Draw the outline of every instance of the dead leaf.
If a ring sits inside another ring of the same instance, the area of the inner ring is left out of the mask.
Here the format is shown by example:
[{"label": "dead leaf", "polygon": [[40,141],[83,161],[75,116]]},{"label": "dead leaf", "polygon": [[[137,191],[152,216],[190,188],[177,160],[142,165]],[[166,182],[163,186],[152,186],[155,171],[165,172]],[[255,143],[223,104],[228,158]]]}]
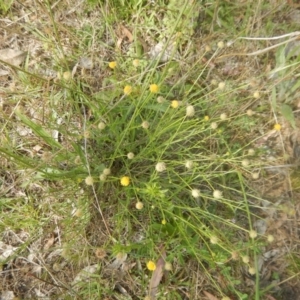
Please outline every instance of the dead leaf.
[{"label": "dead leaf", "polygon": [[266,295],[267,299],[268,300],[276,300],[273,296],[269,295]]},{"label": "dead leaf", "polygon": [[156,268],[152,274],[152,275],[149,286],[149,295],[151,300],[152,300],[156,299],[156,295],[158,291],[158,287],[161,280],[163,276],[163,270],[164,270],[166,254],[165,251],[163,251],[160,258],[158,260],[156,264]]},{"label": "dead leaf", "polygon": [[120,26],[120,30],[122,34],[122,36],[124,36],[128,38],[129,42],[133,42],[134,39],[132,34],[125,26],[121,25]]},{"label": "dead leaf", "polygon": [[46,242],[43,248],[43,250],[47,250],[51,247],[53,246],[55,239],[54,235],[52,235]]},{"label": "dead leaf", "polygon": [[27,53],[28,52],[24,52],[24,51],[7,48],[5,49],[0,50],[0,60],[12,65],[17,66],[21,65],[24,61],[26,57]]},{"label": "dead leaf", "polygon": [[211,300],[220,300],[208,292],[204,291],[203,292],[208,299]]}]

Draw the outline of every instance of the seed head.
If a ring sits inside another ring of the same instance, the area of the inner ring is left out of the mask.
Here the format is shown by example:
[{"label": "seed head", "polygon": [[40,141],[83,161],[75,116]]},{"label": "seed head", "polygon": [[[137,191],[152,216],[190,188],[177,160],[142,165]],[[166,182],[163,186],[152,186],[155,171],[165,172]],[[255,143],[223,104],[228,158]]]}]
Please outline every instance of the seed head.
[{"label": "seed head", "polygon": [[200,190],[198,189],[193,189],[192,188],[191,193],[194,198],[199,198],[200,196]]},{"label": "seed head", "polygon": [[143,121],[141,126],[145,129],[148,129],[150,125],[148,121]]},{"label": "seed head", "polygon": [[85,181],[86,185],[90,186],[93,185],[93,181],[94,183],[93,178],[92,176],[89,176],[85,178]]},{"label": "seed head", "polygon": [[222,192],[219,190],[214,190],[213,192],[213,196],[215,199],[219,199],[222,198]]},{"label": "seed head", "polygon": [[220,49],[224,48],[225,45],[223,41],[219,41],[217,44],[218,48],[220,48]]},{"label": "seed head", "polygon": [[272,235],[268,235],[267,237],[267,241],[270,243],[272,243],[274,240],[274,236]]},{"label": "seed head", "polygon": [[243,256],[242,259],[243,263],[248,264],[250,260],[249,256],[245,255],[247,256]]},{"label": "seed head", "polygon": [[139,59],[134,59],[133,62],[132,62],[134,67],[138,67],[140,64],[140,63]]},{"label": "seed head", "polygon": [[100,181],[104,182],[107,178],[107,176],[105,174],[101,174],[99,177]]},{"label": "seed head", "polygon": [[249,116],[253,116],[254,114],[254,112],[250,109],[249,108],[246,112],[247,115]]},{"label": "seed head", "polygon": [[185,166],[188,170],[193,168],[193,164],[194,165],[193,161],[189,160],[188,159],[185,163]]},{"label": "seed head", "polygon": [[217,130],[218,124],[216,122],[212,122],[211,124],[211,128],[215,130],[216,128]]},{"label": "seed head", "polygon": [[166,164],[163,162],[158,162],[155,167],[156,171],[158,172],[162,172],[166,170]]},{"label": "seed head", "polygon": [[165,262],[165,266],[164,267],[166,271],[171,271],[172,269],[172,264],[169,262]]},{"label": "seed head", "polygon": [[224,90],[225,86],[225,82],[221,82],[218,84],[218,88],[221,90]]},{"label": "seed head", "polygon": [[249,149],[248,150],[248,155],[253,156],[255,154],[255,150],[251,148]]},{"label": "seed head", "polygon": [[249,237],[253,239],[255,239],[257,236],[257,232],[254,230],[250,230],[249,233]]},{"label": "seed head", "polygon": [[216,236],[211,236],[210,239],[211,244],[217,244],[219,240],[218,239]]},{"label": "seed head", "polygon": [[142,202],[140,201],[138,201],[135,206],[136,208],[136,209],[140,210],[143,209],[143,205],[144,206]]},{"label": "seed head", "polygon": [[255,91],[253,95],[253,96],[255,99],[259,99],[260,97],[259,91]]},{"label": "seed head", "polygon": [[107,176],[108,175],[112,174],[111,173],[111,172],[110,168],[105,168],[102,173]]},{"label": "seed head", "polygon": [[160,96],[157,97],[157,102],[159,103],[163,103],[165,101],[164,97]]},{"label": "seed head", "polygon": [[133,152],[129,152],[127,155],[128,160],[129,159],[133,159],[134,157],[134,153]]},{"label": "seed head", "polygon": [[242,164],[243,167],[249,167],[250,163],[251,162],[247,159],[243,159],[241,164]]},{"label": "seed head", "polygon": [[188,105],[186,108],[186,116],[189,117],[193,117],[195,114],[195,109],[193,105]]},{"label": "seed head", "polygon": [[106,125],[105,123],[101,121],[98,125],[98,129],[101,130],[105,129]]},{"label": "seed head", "polygon": [[220,119],[223,120],[223,121],[227,119],[227,114],[225,113],[223,113],[220,115]]}]

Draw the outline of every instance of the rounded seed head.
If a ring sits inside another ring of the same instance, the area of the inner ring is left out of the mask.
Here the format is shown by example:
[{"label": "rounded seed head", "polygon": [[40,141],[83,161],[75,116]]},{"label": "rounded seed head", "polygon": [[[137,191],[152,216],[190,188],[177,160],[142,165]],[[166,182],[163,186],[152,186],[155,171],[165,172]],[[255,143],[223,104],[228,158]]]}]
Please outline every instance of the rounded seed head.
[{"label": "rounded seed head", "polygon": [[166,164],[163,162],[158,162],[155,167],[156,171],[158,172],[162,172],[166,170]]},{"label": "rounded seed head", "polygon": [[129,159],[133,159],[134,157],[134,153],[133,152],[129,152],[127,155],[128,160]]},{"label": "rounded seed head", "polygon": [[142,202],[140,201],[138,201],[135,206],[137,207],[135,208],[139,210],[143,209],[143,205],[144,206]]},{"label": "rounded seed head", "polygon": [[145,129],[148,129],[150,125],[148,121],[143,121],[141,126]]},{"label": "rounded seed head", "polygon": [[101,174],[99,177],[100,181],[104,182],[106,180],[107,176],[105,174]]},{"label": "rounded seed head", "polygon": [[220,115],[220,119],[223,120],[223,121],[227,119],[227,114],[225,113],[223,113]]},{"label": "rounded seed head", "polygon": [[200,196],[200,190],[198,189],[193,189],[192,188],[191,193],[194,198],[199,198]]},{"label": "rounded seed head", "polygon": [[255,239],[257,236],[257,232],[254,230],[250,230],[249,233],[249,237],[253,239]]},{"label": "rounded seed head", "polygon": [[222,198],[222,192],[219,190],[214,190],[213,192],[213,196],[215,199],[219,199]]},{"label": "rounded seed head", "polygon": [[223,41],[219,41],[217,44],[218,48],[220,48],[220,49],[224,48],[225,45]]},{"label": "rounded seed head", "polygon": [[195,109],[193,105],[188,105],[186,108],[186,116],[189,117],[193,117],[195,114]]},{"label": "rounded seed head", "polygon": [[254,112],[250,109],[249,108],[246,112],[247,115],[249,116],[253,116],[254,114]]},{"label": "rounded seed head", "polygon": [[134,59],[133,62],[132,62],[134,67],[138,67],[140,64],[140,63],[139,59]]},{"label": "rounded seed head", "polygon": [[272,243],[274,240],[274,236],[272,235],[268,235],[267,237],[267,241],[270,243]]},{"label": "rounded seed head", "polygon": [[211,128],[215,130],[216,128],[217,130],[218,124],[216,122],[212,122],[211,124]]},{"label": "rounded seed head", "polygon": [[104,122],[99,122],[98,127],[99,130],[101,130],[105,129],[106,125]]},{"label": "rounded seed head", "polygon": [[259,91],[255,91],[253,95],[253,96],[255,99],[259,99],[260,97]]},{"label": "rounded seed head", "polygon": [[249,256],[245,255],[247,256],[243,256],[242,259],[243,263],[248,264],[250,260]]},{"label": "rounded seed head", "polygon": [[211,244],[217,244],[218,242],[218,238],[215,236],[211,236],[210,239]]},{"label": "rounded seed head", "polygon": [[169,262],[165,262],[165,267],[164,267],[166,271],[171,271],[172,269],[172,264]]},{"label": "rounded seed head", "polygon": [[111,172],[110,168],[105,168],[102,173],[107,176],[108,175],[112,174],[111,173]]},{"label": "rounded seed head", "polygon": [[241,164],[242,164],[243,167],[249,167],[250,163],[251,162],[247,159],[243,159]]},{"label": "rounded seed head", "polygon": [[89,186],[93,185],[93,183],[94,181],[92,176],[89,176],[85,178],[85,181],[86,185],[90,185]]},{"label": "rounded seed head", "polygon": [[224,83],[226,82],[220,82],[218,85],[218,87],[220,90],[224,90],[226,84]]},{"label": "rounded seed head", "polygon": [[193,168],[193,164],[194,165],[193,161],[189,160],[188,159],[185,163],[185,166],[188,170]]}]

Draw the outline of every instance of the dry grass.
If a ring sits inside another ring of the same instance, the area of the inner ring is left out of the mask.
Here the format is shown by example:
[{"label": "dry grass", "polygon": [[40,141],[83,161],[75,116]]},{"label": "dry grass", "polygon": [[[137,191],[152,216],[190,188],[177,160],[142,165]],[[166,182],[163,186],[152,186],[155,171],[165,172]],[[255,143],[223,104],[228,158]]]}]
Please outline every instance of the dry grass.
[{"label": "dry grass", "polygon": [[[299,103],[297,85],[299,58],[288,59],[282,47],[264,50],[283,40],[245,40],[237,37],[273,37],[296,31],[298,25],[295,7],[287,1],[247,1],[204,3],[198,5],[199,13],[189,12],[173,20],[174,9],[161,1],[130,1],[123,7],[121,1],[75,1],[41,2],[30,0],[22,2],[15,1],[7,11],[2,6],[0,41],[0,49],[22,50],[8,61],[0,52],[1,156],[1,239],[0,246],[2,299],[24,298],[87,299],[143,299],[148,294],[155,298],[148,289],[150,282],[158,282],[159,299],[255,299],[278,300],[299,299],[299,176],[297,168],[299,159],[298,113]],[[155,97],[147,94],[148,84],[163,81],[161,93],[167,100],[182,99],[195,105],[199,118],[185,123],[179,117],[180,111],[168,115],[168,105],[149,105]],[[172,61],[158,62],[149,54],[164,32],[171,45],[176,36],[178,45]],[[172,270],[150,273],[145,266],[149,259],[172,263]],[[152,170],[161,157],[173,168],[167,175],[156,175]],[[141,122],[147,117],[157,128],[146,131],[135,125],[132,115]],[[119,183],[120,176],[130,175],[134,188],[125,190]],[[187,155],[192,156],[198,167],[189,173],[183,165]],[[188,196],[187,191],[196,187],[201,190],[201,201]],[[123,94],[124,85],[133,85],[131,103]],[[98,178],[105,168],[112,169],[104,185]],[[207,115],[218,124],[218,131],[214,131],[203,118]],[[103,121],[111,125],[109,131],[99,133],[97,125]],[[223,190],[223,200],[215,201],[212,192],[218,188]],[[143,200],[144,208],[140,211],[135,208],[137,198]],[[139,59],[141,66],[138,72],[132,65],[133,59]],[[139,151],[132,162],[125,156],[132,151]],[[182,23],[192,15],[193,29]],[[86,178],[92,175],[95,181],[92,187],[86,184]],[[107,64],[115,60],[119,66],[112,70]],[[249,238],[250,230],[256,230],[258,238]],[[138,112],[131,106],[132,102],[140,104]],[[220,113],[226,114],[226,121],[219,119]],[[274,130],[274,124],[281,124],[281,130]],[[247,254],[251,262],[242,262]],[[248,268],[253,268],[257,275],[252,275]],[[256,154],[247,154],[251,147]],[[168,223],[162,228],[162,220]]]}]

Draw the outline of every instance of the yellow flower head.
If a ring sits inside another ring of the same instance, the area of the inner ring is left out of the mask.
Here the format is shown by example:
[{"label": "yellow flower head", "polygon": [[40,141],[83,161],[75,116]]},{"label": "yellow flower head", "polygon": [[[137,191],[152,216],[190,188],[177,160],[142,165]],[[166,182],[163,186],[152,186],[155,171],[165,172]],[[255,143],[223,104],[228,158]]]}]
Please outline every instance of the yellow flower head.
[{"label": "yellow flower head", "polygon": [[209,116],[206,115],[204,118],[205,121],[208,121],[210,119]]},{"label": "yellow flower head", "polygon": [[173,100],[171,103],[171,107],[174,108],[178,108],[179,104],[179,101],[177,100]]},{"label": "yellow flower head", "polygon": [[156,84],[151,84],[149,88],[151,93],[154,93],[155,94],[159,92],[159,86]]},{"label": "yellow flower head", "polygon": [[281,125],[277,123],[277,124],[274,125],[274,128],[276,131],[280,131],[281,129]]},{"label": "yellow flower head", "polygon": [[127,176],[123,176],[120,180],[121,185],[124,186],[128,186],[130,183],[130,178]]},{"label": "yellow flower head", "polygon": [[116,61],[113,61],[109,62],[108,66],[109,64],[109,68],[114,69],[116,68],[117,64],[117,62]]},{"label": "yellow flower head", "polygon": [[156,267],[156,266],[155,262],[151,261],[148,261],[147,264],[147,269],[151,271],[155,271]]},{"label": "yellow flower head", "polygon": [[129,85],[127,85],[125,86],[123,91],[125,95],[130,95],[132,92],[132,87]]},{"label": "yellow flower head", "polygon": [[166,225],[166,223],[167,223],[165,219],[164,219],[161,221],[162,225]]}]

